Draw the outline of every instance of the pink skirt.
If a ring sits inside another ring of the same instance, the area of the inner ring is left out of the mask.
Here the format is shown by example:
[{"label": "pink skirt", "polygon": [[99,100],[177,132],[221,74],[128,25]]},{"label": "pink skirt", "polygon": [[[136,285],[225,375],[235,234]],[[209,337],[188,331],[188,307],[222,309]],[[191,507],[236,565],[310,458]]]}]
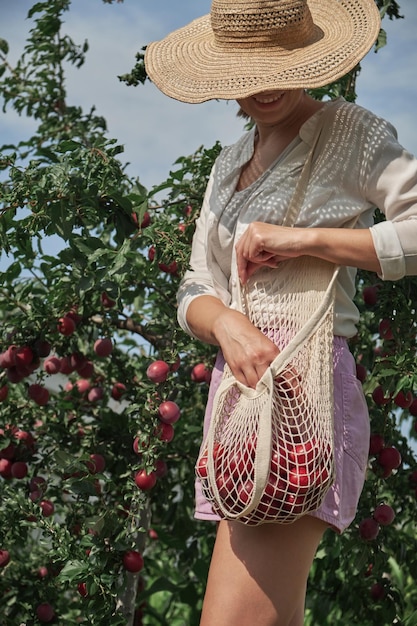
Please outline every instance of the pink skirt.
[{"label": "pink skirt", "polygon": [[[341,533],[348,527],[355,517],[359,499],[363,488],[368,458],[370,429],[368,410],[361,383],[356,376],[356,365],[345,338],[337,336],[334,339],[334,409],[336,477],[320,508],[308,514],[327,522],[336,532]],[[221,380],[224,363],[223,355],[219,351],[213,371],[204,421],[203,440],[205,439],[211,416],[214,396]],[[210,504],[204,496],[198,478],[195,483],[196,493],[196,503],[195,518],[200,520],[219,521],[220,517],[214,513]]]}]

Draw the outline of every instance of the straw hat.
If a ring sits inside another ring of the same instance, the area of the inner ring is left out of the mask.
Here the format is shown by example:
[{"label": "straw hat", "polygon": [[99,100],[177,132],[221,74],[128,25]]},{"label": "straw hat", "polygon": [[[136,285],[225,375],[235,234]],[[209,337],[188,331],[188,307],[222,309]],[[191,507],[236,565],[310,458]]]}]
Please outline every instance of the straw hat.
[{"label": "straw hat", "polygon": [[162,92],[175,99],[190,103],[198,103],[212,99],[240,99],[261,91],[276,89],[314,88],[331,83],[350,71],[365,55],[376,41],[380,26],[380,15],[374,0],[290,0],[212,0],[211,13],[172,33],[162,40],[149,44],[145,56],[145,65],[149,77]]}]

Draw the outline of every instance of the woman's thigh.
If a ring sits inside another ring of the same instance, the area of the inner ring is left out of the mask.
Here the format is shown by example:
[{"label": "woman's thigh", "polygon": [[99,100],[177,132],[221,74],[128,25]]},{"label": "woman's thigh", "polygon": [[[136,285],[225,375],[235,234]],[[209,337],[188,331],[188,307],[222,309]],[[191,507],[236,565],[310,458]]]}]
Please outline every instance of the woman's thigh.
[{"label": "woman's thigh", "polygon": [[259,526],[247,526],[238,522],[220,521],[211,563],[200,626],[302,626],[302,618],[308,574],[321,537],[328,526],[322,521],[310,516],[306,516],[289,525],[267,524]]}]

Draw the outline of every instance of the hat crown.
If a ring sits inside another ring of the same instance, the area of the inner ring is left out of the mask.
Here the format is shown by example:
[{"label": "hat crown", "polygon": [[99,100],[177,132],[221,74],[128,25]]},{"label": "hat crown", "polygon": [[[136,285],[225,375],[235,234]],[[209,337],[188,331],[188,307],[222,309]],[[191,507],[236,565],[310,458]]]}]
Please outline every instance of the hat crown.
[{"label": "hat crown", "polygon": [[289,48],[305,46],[317,37],[317,32],[306,0],[213,0],[210,14],[211,24],[216,44],[223,48],[240,46],[241,47],[251,47],[255,44],[271,45]]}]

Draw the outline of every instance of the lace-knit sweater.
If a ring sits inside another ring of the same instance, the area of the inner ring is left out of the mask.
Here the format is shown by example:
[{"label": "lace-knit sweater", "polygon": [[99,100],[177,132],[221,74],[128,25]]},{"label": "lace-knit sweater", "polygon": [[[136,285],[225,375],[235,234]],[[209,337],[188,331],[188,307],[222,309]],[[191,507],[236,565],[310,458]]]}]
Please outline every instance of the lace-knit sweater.
[{"label": "lace-knit sweater", "polygon": [[[192,300],[201,295],[213,295],[229,306],[236,306],[236,287],[237,275],[233,254],[234,244],[252,220],[280,224],[283,218],[319,124],[321,128],[320,138],[315,149],[311,173],[304,200],[295,225],[299,227],[320,227],[347,228],[356,217],[356,228],[370,228],[382,271],[381,280],[396,280],[406,275],[417,275],[417,160],[398,143],[395,130],[389,123],[357,105],[339,98],[328,103],[303,124],[297,137],[258,181],[242,191],[235,191],[242,167],[253,155],[255,128],[246,133],[233,145],[223,149],[213,167],[195,232],[189,269],[183,277],[178,293],[178,319],[182,328],[192,335],[186,321],[187,308]],[[355,292],[356,269],[344,267],[339,273],[336,294],[334,334],[350,337],[356,333],[358,311],[352,300]],[[374,224],[375,206],[387,217],[383,222]]]}]

